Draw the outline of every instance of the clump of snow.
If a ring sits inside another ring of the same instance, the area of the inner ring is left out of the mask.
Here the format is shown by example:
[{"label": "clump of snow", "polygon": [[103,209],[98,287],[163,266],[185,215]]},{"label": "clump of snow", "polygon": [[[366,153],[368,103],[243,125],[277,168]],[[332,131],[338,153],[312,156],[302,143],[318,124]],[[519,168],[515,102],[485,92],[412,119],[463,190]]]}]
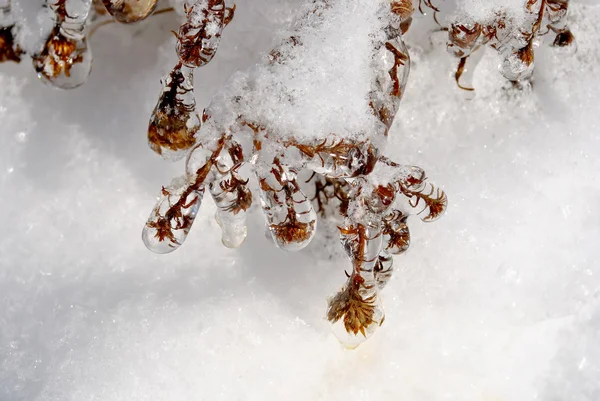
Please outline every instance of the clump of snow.
[{"label": "clump of snow", "polygon": [[[0,206],[3,228],[0,238],[0,400],[184,401],[197,399],[250,400],[377,400],[438,401],[491,400],[596,401],[599,389],[598,294],[600,287],[600,218],[596,209],[600,201],[600,90],[600,6],[590,0],[584,5],[572,1],[570,24],[579,42],[579,52],[572,58],[560,58],[544,46],[537,49],[534,91],[521,95],[505,89],[492,52],[486,53],[475,74],[476,99],[464,102],[450,73],[455,65],[442,46],[431,49],[428,38],[417,43],[407,34],[414,65],[386,153],[398,162],[421,166],[432,180],[443,185],[450,198],[449,213],[432,226],[413,224],[411,249],[396,260],[397,271],[383,294],[387,320],[373,337],[354,351],[345,351],[334,338],[324,318],[327,297],[343,284],[348,263],[338,243],[335,226],[324,224],[309,248],[294,255],[276,249],[263,235],[262,215],[251,211],[248,242],[237,252],[222,247],[211,201],[202,206],[185,248],[167,256],[148,253],[138,235],[160,185],[181,172],[181,166],[161,163],[147,150],[145,129],[160,88],[160,79],[176,62],[172,34],[180,21],[165,14],[139,26],[106,26],[89,41],[95,52],[94,70],[88,82],[76,91],[59,92],[40,84],[28,62],[0,65]],[[226,30],[216,59],[196,74],[199,106],[206,105],[233,71],[246,69],[271,48],[274,32],[288,21],[298,0],[239,0],[236,18]]]},{"label": "clump of snow", "polygon": [[229,81],[211,104],[209,110],[216,119],[235,119],[239,116],[253,122],[266,126],[283,140],[291,138],[302,139],[323,139],[334,132],[338,138],[365,139],[372,135],[380,124],[369,105],[369,93],[372,89],[377,71],[373,68],[376,43],[382,42],[385,35],[384,29],[390,22],[389,1],[357,0],[305,2],[298,8],[298,22],[291,27],[280,31],[274,52],[264,57],[263,62],[246,72],[240,72]]},{"label": "clump of snow", "polygon": [[[486,23],[493,22],[499,15],[503,15],[507,18],[512,20],[517,24],[525,19],[527,10],[526,6],[529,0],[456,0],[457,6],[457,14],[464,18],[481,23]],[[537,0],[538,3],[542,0]]]}]

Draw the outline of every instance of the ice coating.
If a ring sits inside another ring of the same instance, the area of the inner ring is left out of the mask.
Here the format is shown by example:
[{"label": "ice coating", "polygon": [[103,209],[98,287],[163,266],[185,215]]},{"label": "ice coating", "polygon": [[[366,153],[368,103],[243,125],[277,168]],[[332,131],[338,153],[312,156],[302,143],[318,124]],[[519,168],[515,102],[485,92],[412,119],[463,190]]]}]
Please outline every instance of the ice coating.
[{"label": "ice coating", "polygon": [[181,26],[177,35],[177,53],[180,60],[184,65],[191,67],[200,67],[209,63],[215,55],[219,45],[223,29],[233,18],[235,7],[231,8],[226,8],[224,0],[197,0],[190,5],[190,2],[184,4],[184,11],[186,15],[186,20]]},{"label": "ice coating", "polygon": [[159,253],[168,253],[173,251],[183,244],[195,219],[196,215],[201,204],[204,193],[204,187],[195,188],[190,190],[186,175],[173,180],[170,185],[162,189],[156,205],[153,210],[143,230],[142,237],[145,245],[154,252]]},{"label": "ice coating", "polygon": [[267,222],[267,226],[277,246],[283,249],[297,251],[307,246],[313,238],[316,231],[317,219],[316,213],[310,201],[299,185],[296,174],[293,170],[284,167],[281,160],[277,158],[273,161],[274,167],[266,174],[258,174],[262,208]]},{"label": "ice coating", "polygon": [[196,141],[195,136],[200,127],[200,119],[198,115],[193,89],[193,70],[179,64],[163,79],[163,88],[156,106],[151,115],[148,130],[148,142],[151,149],[165,159],[170,160],[179,160],[187,155],[187,151],[195,145]]},{"label": "ice coating", "polygon": [[[326,217],[325,205],[332,201],[341,220],[341,241],[353,265],[345,287],[330,300],[328,316],[339,339],[348,347],[355,347],[371,335],[384,319],[379,293],[391,277],[393,265],[392,255],[402,253],[408,248],[409,236],[406,220],[409,214],[419,215],[423,221],[434,221],[444,212],[447,202],[444,192],[426,181],[424,171],[416,167],[399,165],[383,156],[387,136],[398,110],[409,73],[410,59],[401,35],[413,13],[409,3],[384,0],[320,0],[308,2],[301,7],[298,19],[283,33],[278,45],[256,66],[233,75],[203,112],[202,124],[195,137],[196,143],[186,159],[186,180],[175,194],[181,199],[208,186],[217,207],[217,221],[222,228],[224,244],[229,247],[239,247],[247,236],[245,220],[252,198],[247,179],[240,174],[246,164],[256,176],[262,209],[268,232],[277,246],[288,251],[302,250],[315,237],[318,213]],[[160,252],[172,250],[179,242],[180,226],[166,223],[183,214],[180,203],[162,207],[164,198],[154,210],[144,231],[144,238],[153,238],[145,244],[152,250]],[[210,9],[226,22],[226,10],[220,2],[196,1],[201,13],[186,5],[186,25],[198,24],[200,16],[208,25]],[[195,66],[194,46],[181,46],[183,35],[181,29],[178,36],[180,64]],[[208,62],[213,55],[211,47],[219,42],[204,41],[205,31],[198,29],[190,42],[205,48]],[[175,96],[171,96],[160,109],[173,110]],[[304,170],[315,174],[305,183],[299,177]]]},{"label": "ice coating", "polygon": [[209,186],[211,195],[217,207],[217,221],[221,227],[222,231],[222,243],[229,248],[236,248],[242,245],[247,236],[246,217],[246,213],[252,203],[252,193],[248,187],[248,178],[245,178],[239,170],[243,163],[243,156],[241,146],[236,143],[232,143],[227,150],[220,155],[213,171],[214,179]]},{"label": "ice coating", "polygon": [[125,23],[132,23],[137,22],[146,18],[154,11],[157,5],[158,0],[102,0],[107,10],[118,22]]},{"label": "ice coating", "polygon": [[[565,23],[568,9],[568,0],[540,0],[480,1],[467,0],[459,4],[457,12],[449,28],[448,51],[460,60],[455,75],[456,82],[461,89],[472,91],[472,73],[481,55],[473,58],[473,54],[483,46],[488,46],[496,50],[500,57],[499,72],[517,87],[529,87],[534,70],[534,49],[538,37],[552,32],[556,35],[552,45],[562,54],[573,54],[576,50],[575,38]],[[460,78],[465,75],[462,84]]]},{"label": "ice coating", "polygon": [[43,81],[61,89],[73,89],[83,84],[91,72],[92,56],[84,32],[86,22],[91,6],[91,0],[59,0],[55,2],[48,0],[47,5],[55,14],[55,25],[41,51],[32,56],[33,64],[39,78]]}]

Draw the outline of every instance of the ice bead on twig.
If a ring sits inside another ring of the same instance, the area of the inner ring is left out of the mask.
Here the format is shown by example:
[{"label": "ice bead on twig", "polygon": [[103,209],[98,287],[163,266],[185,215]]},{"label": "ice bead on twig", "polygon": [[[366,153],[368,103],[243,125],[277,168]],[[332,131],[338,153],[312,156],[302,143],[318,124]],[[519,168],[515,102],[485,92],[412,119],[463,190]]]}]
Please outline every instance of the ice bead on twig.
[{"label": "ice bead on twig", "polygon": [[285,167],[279,158],[274,158],[273,167],[265,174],[258,174],[262,208],[273,239],[278,247],[287,250],[294,251],[302,249],[308,245],[314,236],[316,230],[317,220],[316,213],[311,203],[296,181],[296,174],[291,170]]},{"label": "ice bead on twig", "polygon": [[196,103],[193,88],[193,70],[178,63],[173,69],[163,80],[163,88],[156,106],[151,116],[148,129],[148,142],[151,149],[165,159],[174,161],[183,158],[196,143],[196,134],[200,127],[200,120],[196,108]]},{"label": "ice bead on twig", "polygon": [[344,287],[333,297],[329,301],[327,317],[331,324],[335,335],[342,344],[349,348],[354,348],[371,336],[384,321],[384,314],[379,297],[378,285],[375,276],[375,269],[382,246],[381,225],[377,218],[368,212],[364,217],[364,221],[358,222],[348,219],[345,225],[339,228],[341,242],[352,262],[353,268]]},{"label": "ice bead on twig", "polygon": [[188,180],[186,175],[173,180],[169,186],[163,188],[156,204],[143,230],[142,239],[147,248],[156,253],[162,254],[172,252],[183,244],[195,219],[201,203],[204,192],[204,187],[191,189],[192,184]]},{"label": "ice bead on twig", "polygon": [[157,0],[102,0],[107,10],[113,17],[117,21],[123,23],[132,23],[140,21],[151,15],[154,11],[157,5]]},{"label": "ice bead on twig", "polygon": [[235,7],[231,8],[226,8],[224,0],[195,0],[191,6],[187,3],[184,4],[184,9],[186,16],[186,20],[181,26],[177,35],[177,43],[176,48],[180,61],[185,65],[189,67],[200,67],[209,63],[215,55],[219,45],[223,29],[233,18]]},{"label": "ice bead on twig", "polygon": [[45,82],[62,89],[71,89],[82,85],[87,79],[91,71],[92,61],[92,56],[87,44],[87,40],[83,32],[91,5],[91,0],[47,0],[47,4],[55,13],[55,25],[41,51],[32,57],[34,67],[40,79]]},{"label": "ice bead on twig", "polygon": [[548,31],[556,34],[551,46],[557,49],[560,55],[573,55],[577,50],[577,44],[574,36],[567,25],[567,20],[569,0],[546,0],[546,6],[544,16],[544,23]]},{"label": "ice bead on twig", "polygon": [[221,227],[222,231],[222,241],[225,246],[231,248],[237,248],[243,243],[247,235],[246,218],[246,212],[251,205],[252,201],[252,194],[247,185],[249,179],[244,179],[241,175],[239,171],[243,164],[243,159],[242,150],[239,144],[232,142],[226,152],[222,152],[218,159],[213,173],[215,178],[210,184],[209,189],[217,208],[217,221]]},{"label": "ice bead on twig", "polygon": [[0,63],[8,61],[11,61],[19,63],[23,54],[23,51],[15,40],[17,26],[13,20],[11,0],[0,0]]}]

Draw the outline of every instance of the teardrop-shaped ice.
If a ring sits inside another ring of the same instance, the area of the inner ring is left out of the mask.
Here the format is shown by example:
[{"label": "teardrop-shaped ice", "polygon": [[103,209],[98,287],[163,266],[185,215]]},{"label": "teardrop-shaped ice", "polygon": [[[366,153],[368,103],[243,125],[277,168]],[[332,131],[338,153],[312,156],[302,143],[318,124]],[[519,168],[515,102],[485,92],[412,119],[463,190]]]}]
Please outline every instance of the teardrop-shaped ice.
[{"label": "teardrop-shaped ice", "polygon": [[156,8],[157,4],[157,0],[102,0],[109,13],[113,16],[116,21],[123,23],[132,23],[140,21],[146,18],[152,14]]},{"label": "teardrop-shaped ice", "polygon": [[374,288],[370,291],[361,291],[357,285],[353,284],[352,279],[350,279],[348,284],[329,301],[329,306],[327,317],[331,325],[333,333],[342,344],[348,348],[353,349],[368,339],[384,321],[384,312],[380,302],[377,289]]},{"label": "teardrop-shaped ice", "polygon": [[196,134],[200,127],[200,120],[196,108],[196,104],[193,89],[193,70],[178,64],[164,80],[163,89],[156,106],[151,116],[148,129],[148,140],[150,148],[165,159],[173,161],[183,158],[196,143]]},{"label": "teardrop-shaped ice", "polygon": [[180,60],[183,64],[192,67],[200,67],[209,63],[215,55],[219,46],[223,29],[233,16],[233,9],[226,9],[224,0],[197,0],[192,6],[186,9],[186,22],[182,24],[177,35],[177,41],[176,50]]},{"label": "teardrop-shaped ice", "polygon": [[173,180],[169,186],[163,188],[157,202],[144,227],[142,235],[143,242],[149,250],[161,254],[172,252],[183,244],[195,219],[201,203],[204,192],[203,186],[197,189],[184,177],[180,177]]},{"label": "teardrop-shaped ice", "polygon": [[70,35],[66,35],[60,27],[56,26],[48,38],[41,52],[32,57],[34,67],[40,79],[46,83],[61,89],[73,89],[85,83],[91,71],[92,63],[92,56],[87,44],[86,36],[81,36],[75,37]]},{"label": "teardrop-shaped ice", "polygon": [[252,194],[247,185],[249,180],[242,176],[239,170],[242,166],[243,162],[241,148],[238,144],[232,143],[229,147],[227,152],[222,152],[217,161],[216,167],[214,171],[214,180],[210,184],[209,189],[217,208],[216,219],[222,230],[222,241],[225,246],[229,248],[236,248],[242,245],[247,236],[246,217],[246,213],[252,202]]},{"label": "teardrop-shaped ice", "polygon": [[259,190],[261,198],[261,205],[266,219],[267,225],[274,241],[279,248],[291,251],[301,250],[309,244],[316,232],[317,218],[313,205],[297,183],[295,173],[283,167],[280,161],[276,158],[272,169],[265,174],[259,174]]}]

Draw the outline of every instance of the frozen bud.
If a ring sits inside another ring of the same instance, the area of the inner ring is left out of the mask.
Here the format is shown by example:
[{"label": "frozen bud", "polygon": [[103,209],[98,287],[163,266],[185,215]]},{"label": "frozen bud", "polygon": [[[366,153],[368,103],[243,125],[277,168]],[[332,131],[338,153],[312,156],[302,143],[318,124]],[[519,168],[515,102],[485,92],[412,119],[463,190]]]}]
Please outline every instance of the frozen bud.
[{"label": "frozen bud", "polygon": [[164,86],[156,106],[151,116],[148,129],[148,140],[150,148],[165,159],[174,161],[183,158],[196,142],[196,134],[200,127],[200,120],[198,116],[193,89],[193,70],[177,65],[164,80]]},{"label": "frozen bud", "polygon": [[177,35],[177,45],[176,49],[180,60],[184,65],[191,67],[200,67],[209,63],[215,55],[219,45],[223,29],[231,20],[233,17],[235,7],[230,9],[226,8],[224,0],[200,0],[190,7],[185,7],[186,17],[186,22],[182,24]]},{"label": "frozen bud", "polygon": [[329,301],[329,305],[327,314],[327,318],[332,325],[332,330],[334,334],[343,345],[351,349],[355,348],[370,337],[384,321],[384,312],[382,307],[376,290],[366,290],[357,282],[351,278],[348,284],[333,297]]},{"label": "frozen bud", "polygon": [[211,183],[209,189],[217,207],[216,219],[222,230],[222,241],[224,245],[230,248],[236,248],[242,245],[247,235],[246,218],[246,213],[252,203],[252,194],[247,185],[249,180],[242,177],[239,171],[243,163],[243,158],[241,146],[234,142],[229,147],[226,152],[222,152],[217,161],[214,173],[214,179]]},{"label": "frozen bud", "polygon": [[143,230],[142,237],[144,243],[149,250],[161,254],[172,252],[183,244],[195,219],[201,203],[204,192],[204,187],[195,188],[185,177],[180,177],[173,180],[169,186],[163,188],[156,204]]},{"label": "frozen bud", "polygon": [[553,42],[552,47],[556,48],[559,55],[564,56],[571,56],[577,52],[577,44],[574,36],[570,30],[566,30],[557,34]]},{"label": "frozen bud", "polygon": [[56,26],[47,40],[41,52],[32,57],[34,67],[40,79],[45,82],[58,88],[65,89],[73,89],[85,83],[91,71],[92,63],[92,58],[91,51],[88,49],[86,37],[78,35],[66,35],[60,27]]},{"label": "frozen bud", "polygon": [[11,61],[19,63],[23,54],[23,52],[20,48],[15,42],[14,34],[13,34],[15,27],[14,25],[6,27],[0,27],[0,63],[8,61]]},{"label": "frozen bud", "polygon": [[531,43],[523,48],[508,54],[504,59],[500,67],[500,71],[505,78],[511,81],[526,81],[533,75],[534,67],[534,51]]},{"label": "frozen bud", "polygon": [[400,254],[406,251],[410,244],[410,233],[406,222],[408,217],[408,216],[397,210],[395,210],[391,213],[383,218],[383,231],[384,239],[383,237],[384,250],[389,253],[395,255]]},{"label": "frozen bud", "polygon": [[293,251],[300,250],[307,246],[315,235],[317,222],[317,216],[312,204],[298,184],[294,173],[282,167],[279,160],[275,159],[273,168],[265,176],[259,176],[259,190],[261,197],[261,205],[271,234],[276,245],[282,249]]},{"label": "frozen bud", "polygon": [[107,10],[118,22],[125,23],[132,23],[137,22],[146,18],[153,13],[157,5],[157,0],[102,0]]}]

